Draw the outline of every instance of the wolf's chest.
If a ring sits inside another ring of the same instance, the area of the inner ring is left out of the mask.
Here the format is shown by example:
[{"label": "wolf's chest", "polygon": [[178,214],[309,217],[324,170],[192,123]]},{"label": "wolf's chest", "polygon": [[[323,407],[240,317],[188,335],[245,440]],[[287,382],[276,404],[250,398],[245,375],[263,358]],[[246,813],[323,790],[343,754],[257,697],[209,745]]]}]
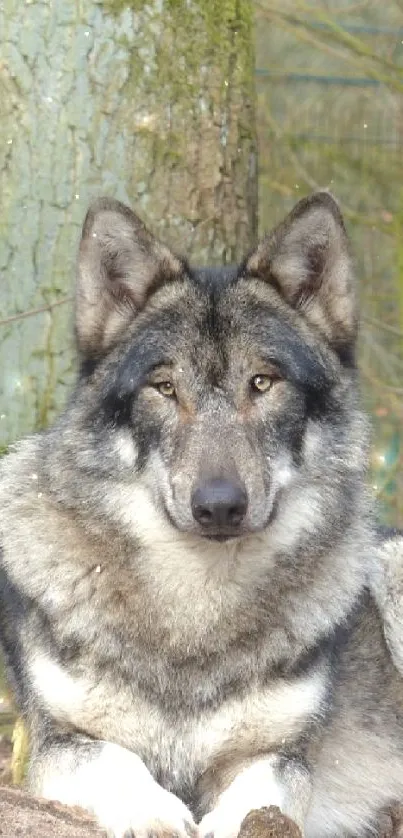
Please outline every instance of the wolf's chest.
[{"label": "wolf's chest", "polygon": [[133,751],[141,757],[153,774],[164,786],[173,790],[193,787],[198,777],[228,755],[238,753],[242,759],[264,749],[269,750],[293,741],[303,730],[308,719],[321,712],[326,692],[326,669],[318,668],[302,676],[288,680],[279,678],[264,686],[254,683],[248,690],[233,694],[213,709],[205,708],[192,714],[180,706],[164,707],[155,698],[149,698],[129,684],[111,678],[110,673],[101,678],[95,678],[88,669],[78,678],[45,655],[41,655],[31,664],[31,676],[45,706],[52,717],[60,723],[96,738],[116,743]]}]

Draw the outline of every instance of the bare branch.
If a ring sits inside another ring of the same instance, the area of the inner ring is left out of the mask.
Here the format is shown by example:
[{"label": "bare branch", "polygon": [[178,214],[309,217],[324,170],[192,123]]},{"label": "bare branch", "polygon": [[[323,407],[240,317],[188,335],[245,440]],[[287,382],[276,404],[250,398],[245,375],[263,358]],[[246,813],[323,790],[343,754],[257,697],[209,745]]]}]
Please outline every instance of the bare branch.
[{"label": "bare branch", "polygon": [[0,319],[0,326],[6,325],[11,323],[49,311],[50,312],[55,308],[72,302],[74,297],[64,297],[63,299],[53,302],[37,308],[27,310],[5,318]]}]

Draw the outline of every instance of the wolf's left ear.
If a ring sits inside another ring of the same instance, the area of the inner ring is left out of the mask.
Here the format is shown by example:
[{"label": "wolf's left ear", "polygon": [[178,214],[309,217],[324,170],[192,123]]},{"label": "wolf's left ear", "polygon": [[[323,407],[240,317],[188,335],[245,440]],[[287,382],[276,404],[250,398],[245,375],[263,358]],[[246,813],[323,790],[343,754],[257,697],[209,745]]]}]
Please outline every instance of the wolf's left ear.
[{"label": "wolf's left ear", "polygon": [[183,275],[184,265],[173,253],[153,236],[131,209],[111,198],[99,198],[91,206],[84,221],[78,259],[76,295],[76,332],[79,349],[85,356],[94,358],[103,355],[116,343],[150,296],[158,287]]},{"label": "wolf's left ear", "polygon": [[334,198],[328,192],[319,192],[300,201],[284,222],[262,241],[246,261],[246,274],[259,277],[272,285],[293,308],[301,310],[310,324],[314,325],[339,353],[349,355],[355,341],[357,330],[357,320],[354,281],[347,236],[340,211]]}]

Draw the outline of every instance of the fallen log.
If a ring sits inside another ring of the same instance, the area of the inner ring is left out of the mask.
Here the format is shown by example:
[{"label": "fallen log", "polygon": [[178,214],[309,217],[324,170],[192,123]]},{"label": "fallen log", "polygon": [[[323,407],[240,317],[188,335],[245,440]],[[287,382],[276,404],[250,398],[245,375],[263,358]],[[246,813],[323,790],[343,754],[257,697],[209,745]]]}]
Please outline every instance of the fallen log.
[{"label": "fallen log", "polygon": [[90,816],[81,810],[66,807],[60,804],[35,798],[20,789],[5,786],[0,788],[0,838],[105,838],[106,833],[98,827]]},{"label": "fallen log", "polygon": [[[78,808],[70,808],[58,803],[35,798],[18,788],[3,785],[0,789],[0,838],[105,838],[106,834],[87,813]],[[250,812],[242,823],[238,838],[301,838],[301,833],[297,825],[280,811],[277,807],[272,806]],[[403,811],[399,806],[391,816],[385,816],[385,827],[382,833],[382,838],[403,838]]]},{"label": "fallen log", "polygon": [[[9,787],[0,787],[0,838],[105,838],[106,834],[85,812],[77,808],[70,808],[57,803],[35,798],[20,789]],[[241,827],[239,838],[301,838],[298,827],[288,818],[283,815],[276,806],[248,813]]]}]

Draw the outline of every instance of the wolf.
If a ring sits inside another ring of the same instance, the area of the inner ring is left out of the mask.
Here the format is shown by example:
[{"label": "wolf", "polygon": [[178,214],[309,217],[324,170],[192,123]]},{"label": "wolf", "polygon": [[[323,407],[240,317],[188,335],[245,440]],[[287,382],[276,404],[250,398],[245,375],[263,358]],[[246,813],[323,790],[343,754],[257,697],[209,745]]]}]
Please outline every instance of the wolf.
[{"label": "wolf", "polygon": [[370,577],[370,585],[371,591],[377,603],[381,617],[386,641],[395,665],[403,676],[403,531],[395,528],[378,527],[378,533],[379,541],[378,560]]},{"label": "wolf", "polygon": [[79,369],[76,385],[63,413],[51,428],[20,443],[2,460],[0,476],[0,631],[15,691],[30,733],[29,789],[38,795],[87,808],[112,837],[235,838],[248,811],[273,804],[297,822],[305,838],[350,838],[378,834],[384,808],[403,799],[403,679],[388,650],[378,601],[371,580],[379,578],[379,542],[366,483],[369,438],[368,421],[361,408],[356,360],[357,319],[356,286],[348,238],[338,204],[328,192],[319,192],[300,201],[284,221],[235,266],[196,269],[155,238],[133,211],[110,197],[97,199],[86,213],[78,255],[75,314]]}]

